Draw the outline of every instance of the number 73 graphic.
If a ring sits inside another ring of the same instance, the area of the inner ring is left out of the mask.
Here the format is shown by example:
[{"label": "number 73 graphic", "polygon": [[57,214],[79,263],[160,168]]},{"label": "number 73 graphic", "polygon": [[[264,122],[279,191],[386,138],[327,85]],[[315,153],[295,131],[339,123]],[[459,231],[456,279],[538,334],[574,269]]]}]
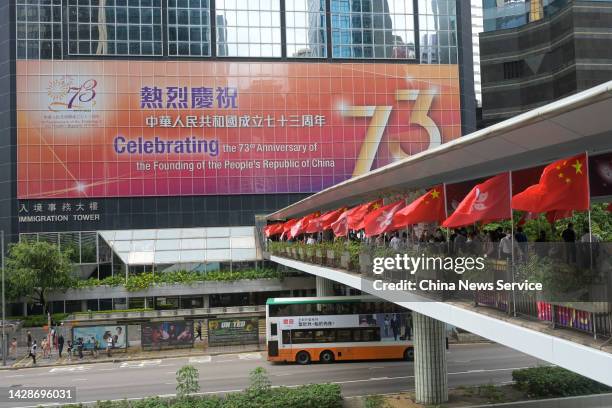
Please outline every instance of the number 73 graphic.
[{"label": "number 73 graphic", "polygon": [[[361,118],[371,118],[362,147],[356,161],[353,177],[363,174],[370,171],[392,111],[393,106],[347,106],[342,113],[343,117]],[[441,145],[441,136],[439,128],[428,114],[436,92],[432,90],[413,90],[397,90],[395,96],[396,101],[415,101],[410,117],[410,123],[419,125],[425,129],[429,137],[429,148]],[[401,134],[399,138],[389,141],[390,153],[395,160],[411,156],[403,150],[400,143]]]}]

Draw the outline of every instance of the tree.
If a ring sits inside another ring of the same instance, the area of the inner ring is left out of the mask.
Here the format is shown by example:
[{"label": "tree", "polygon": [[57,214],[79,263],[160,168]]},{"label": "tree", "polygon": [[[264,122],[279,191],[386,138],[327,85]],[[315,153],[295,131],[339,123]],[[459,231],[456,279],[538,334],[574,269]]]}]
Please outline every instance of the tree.
[{"label": "tree", "polygon": [[46,295],[49,291],[58,290],[66,290],[74,285],[75,279],[72,273],[72,264],[69,251],[60,252],[55,245],[45,242],[21,242],[11,246],[6,262],[6,280],[8,297],[14,300],[25,298],[43,305],[44,312],[48,312]]}]

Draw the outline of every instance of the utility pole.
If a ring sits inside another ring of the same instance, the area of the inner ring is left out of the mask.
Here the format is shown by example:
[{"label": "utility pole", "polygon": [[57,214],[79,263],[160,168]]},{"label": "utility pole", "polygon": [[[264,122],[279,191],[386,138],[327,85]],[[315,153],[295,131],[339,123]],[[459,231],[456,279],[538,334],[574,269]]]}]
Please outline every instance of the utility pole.
[{"label": "utility pole", "polygon": [[5,290],[5,260],[4,229],[0,233],[0,238],[1,266],[2,272],[1,278],[2,313],[2,326],[1,330],[2,340],[2,358],[3,366],[6,366],[7,360],[7,345],[5,329],[6,325],[6,313]]}]

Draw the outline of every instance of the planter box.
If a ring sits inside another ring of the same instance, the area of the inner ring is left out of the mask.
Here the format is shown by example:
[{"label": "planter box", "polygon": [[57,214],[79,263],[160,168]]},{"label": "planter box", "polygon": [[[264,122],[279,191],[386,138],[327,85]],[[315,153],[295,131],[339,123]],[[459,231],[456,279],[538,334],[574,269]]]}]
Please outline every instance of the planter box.
[{"label": "planter box", "polygon": [[370,255],[368,254],[359,254],[359,271],[361,274],[368,275],[372,273],[372,259]]},{"label": "planter box", "polygon": [[335,252],[332,250],[327,250],[326,253],[326,259],[327,257],[326,265],[330,266],[331,267],[335,267]]},{"label": "planter box", "polygon": [[299,248],[298,251],[299,258],[300,260],[304,260],[305,258],[305,252],[303,248]]},{"label": "planter box", "polygon": [[315,256],[315,263],[322,265],[324,262],[323,253],[321,249],[316,249]]},{"label": "planter box", "polygon": [[341,268],[346,270],[350,270],[350,253],[348,252],[343,252],[340,259],[340,266]]}]

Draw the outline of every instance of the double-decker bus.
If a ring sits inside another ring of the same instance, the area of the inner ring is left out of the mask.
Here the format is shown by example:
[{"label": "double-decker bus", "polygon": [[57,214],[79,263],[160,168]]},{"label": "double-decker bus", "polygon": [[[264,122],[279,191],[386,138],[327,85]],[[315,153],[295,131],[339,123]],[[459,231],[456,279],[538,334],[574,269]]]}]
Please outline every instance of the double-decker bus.
[{"label": "double-decker bus", "polygon": [[266,333],[269,361],[294,362],[301,364],[308,364],[313,361],[328,363],[347,360],[395,359],[413,360],[414,354],[411,338],[411,313],[406,309],[370,296],[342,296],[333,297],[268,298],[266,308]]}]

